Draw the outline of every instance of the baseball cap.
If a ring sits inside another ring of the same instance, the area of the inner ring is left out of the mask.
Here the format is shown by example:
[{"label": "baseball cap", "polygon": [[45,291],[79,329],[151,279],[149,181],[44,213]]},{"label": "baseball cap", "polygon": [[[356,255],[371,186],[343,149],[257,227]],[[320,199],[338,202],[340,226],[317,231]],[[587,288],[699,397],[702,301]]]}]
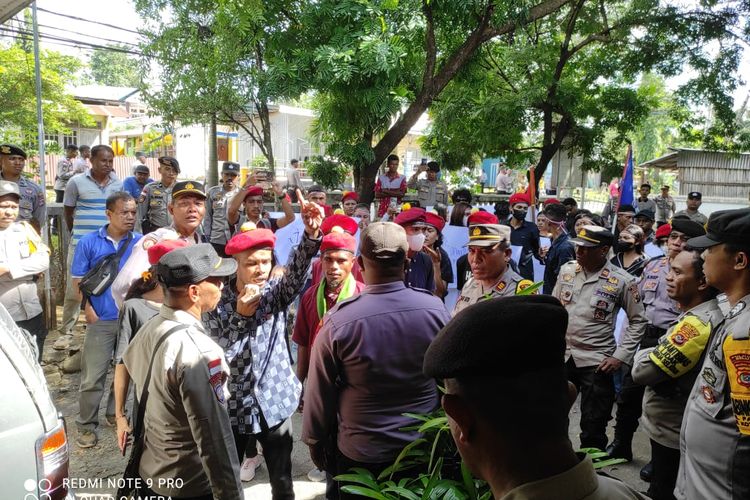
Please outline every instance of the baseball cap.
[{"label": "baseball cap", "polygon": [[606,229],[599,226],[591,225],[584,225],[579,231],[576,237],[571,239],[574,244],[587,247],[610,246],[613,244],[614,236],[611,232]]},{"label": "baseball cap", "polygon": [[400,225],[390,222],[373,222],[365,229],[360,238],[359,253],[365,257],[372,260],[383,260],[401,258],[405,258],[409,248],[405,230]]},{"label": "baseball cap", "polygon": [[702,193],[700,192],[694,191],[689,193],[688,192],[687,198],[690,199],[696,199],[701,200],[702,198]]},{"label": "baseball cap", "polygon": [[237,269],[237,262],[233,259],[220,258],[211,244],[205,243],[175,249],[162,256],[157,265],[156,270],[160,280],[166,287],[200,283],[210,277],[225,277],[234,274]]},{"label": "baseball cap", "polygon": [[727,243],[747,244],[750,231],[750,208],[742,208],[744,209],[725,210],[712,213],[708,221],[705,235],[689,239],[687,243],[690,247],[697,248],[706,248],[720,244]]},{"label": "baseball cap", "polygon": [[203,186],[200,182],[194,181],[181,181],[176,183],[175,182],[172,192],[172,198],[177,198],[184,195],[193,194],[205,199],[206,196],[203,190]]},{"label": "baseball cap", "polygon": [[18,185],[14,182],[4,180],[0,180],[0,197],[10,195],[14,196],[20,200],[20,193]]},{"label": "baseball cap", "polygon": [[235,162],[224,162],[222,168],[222,173],[233,173],[239,175],[240,169],[240,164]]}]

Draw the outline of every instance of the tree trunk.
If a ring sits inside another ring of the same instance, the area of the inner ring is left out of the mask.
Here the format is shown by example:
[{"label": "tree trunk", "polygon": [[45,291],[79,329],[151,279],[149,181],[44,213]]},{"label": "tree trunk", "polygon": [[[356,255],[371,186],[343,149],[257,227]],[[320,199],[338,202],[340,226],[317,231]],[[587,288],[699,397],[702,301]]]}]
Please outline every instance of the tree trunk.
[{"label": "tree trunk", "polygon": [[269,112],[267,102],[263,99],[258,109],[262,129],[263,141],[265,148],[265,155],[268,161],[271,172],[271,178],[275,178],[275,161],[271,135],[271,130]]},{"label": "tree trunk", "polygon": [[212,187],[218,185],[218,177],[217,142],[217,122],[215,114],[211,116],[209,128],[208,169],[206,176],[206,188]]},{"label": "tree trunk", "polygon": [[380,164],[379,162],[375,162],[368,164],[359,166],[358,170],[359,172],[358,192],[360,203],[370,204],[375,198],[374,194],[375,182]]}]

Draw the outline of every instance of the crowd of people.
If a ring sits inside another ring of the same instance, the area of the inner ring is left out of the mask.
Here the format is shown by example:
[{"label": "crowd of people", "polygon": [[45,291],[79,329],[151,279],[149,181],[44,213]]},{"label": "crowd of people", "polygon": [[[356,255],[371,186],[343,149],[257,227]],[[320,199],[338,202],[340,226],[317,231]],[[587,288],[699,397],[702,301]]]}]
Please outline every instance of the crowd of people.
[{"label": "crowd of people", "polygon": [[[61,336],[53,347],[66,348],[82,311],[85,325],[76,445],[83,450],[98,445],[102,401],[106,393],[105,421],[116,429],[120,450],[133,449],[126,476],[152,479],[136,493],[155,498],[243,498],[242,486],[265,461],[274,499],[293,499],[291,416],[302,412],[302,438],[316,467],[309,477],[326,481],[328,499],[351,498],[334,478],[356,466],[377,475],[390,466],[405,446],[419,437],[408,414],[428,414],[443,404],[458,451],[471,473],[487,481],[495,498],[645,498],[616,479],[596,474],[591,459],[575,451],[569,436],[568,412],[580,395],[580,447],[604,450],[612,457],[633,460],[632,438],[640,424],[651,441],[651,459],[640,475],[650,482],[648,497],[658,499],[747,498],[750,493],[750,269],[750,208],[700,214],[701,193],[688,193],[688,207],[679,213],[666,188],[654,199],[645,183],[634,205],[609,203],[601,216],[579,207],[574,199],[548,199],[538,208],[526,193],[513,193],[492,212],[472,207],[472,195],[464,189],[449,193],[436,162],[425,162],[410,179],[398,173],[399,158],[392,154],[375,187],[376,208],[360,203],[356,193],[344,193],[339,207],[328,206],[326,190],[314,185],[303,192],[298,177],[286,185],[239,182],[239,164],[224,162],[219,185],[206,190],[198,180],[177,180],[181,169],[176,158],[159,157],[159,179],[152,182],[140,164],[124,182],[113,173],[113,150],[100,144],[87,151],[90,166],[77,172],[72,149],[55,185],[71,238]],[[35,278],[49,268],[49,252],[38,232],[46,222],[44,191],[22,176],[27,153],[14,145],[0,145],[0,301],[19,325],[35,336],[40,358],[47,333]],[[446,225],[467,227],[467,251],[454,265],[443,247]],[[277,261],[276,232],[297,223],[302,236],[285,263]],[[269,195],[279,202],[282,216],[273,218],[263,207]],[[408,188],[418,191],[413,206],[401,205]],[[606,434],[617,401],[614,440]],[[544,265],[542,282],[535,282],[535,260]],[[455,305],[446,302],[452,287],[458,288]],[[114,382],[106,388],[107,373],[114,363]],[[294,326],[288,326],[289,311],[296,308]],[[288,336],[298,347],[295,360]]]}]

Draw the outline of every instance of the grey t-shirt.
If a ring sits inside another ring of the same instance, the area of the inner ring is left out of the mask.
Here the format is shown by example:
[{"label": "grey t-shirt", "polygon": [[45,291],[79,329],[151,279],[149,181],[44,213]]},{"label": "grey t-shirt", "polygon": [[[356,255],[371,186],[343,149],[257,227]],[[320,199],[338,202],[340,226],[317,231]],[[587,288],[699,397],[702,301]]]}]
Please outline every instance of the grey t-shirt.
[{"label": "grey t-shirt", "polygon": [[161,304],[141,298],[132,298],[124,302],[120,312],[118,323],[118,335],[114,359],[117,364],[122,363],[122,357],[127,347],[142,325],[157,314],[160,310]]}]

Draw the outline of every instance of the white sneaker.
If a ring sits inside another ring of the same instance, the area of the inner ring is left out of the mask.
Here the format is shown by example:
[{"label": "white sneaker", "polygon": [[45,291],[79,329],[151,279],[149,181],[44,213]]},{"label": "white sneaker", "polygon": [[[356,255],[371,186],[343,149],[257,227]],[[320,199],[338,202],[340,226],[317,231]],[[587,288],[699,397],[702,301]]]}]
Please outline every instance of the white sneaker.
[{"label": "white sneaker", "polygon": [[252,481],[254,478],[256,473],[256,469],[260,466],[261,462],[261,455],[257,455],[252,458],[246,458],[243,462],[241,466],[240,475],[241,481],[246,482]]},{"label": "white sneaker", "polygon": [[316,468],[315,468],[308,472],[307,476],[310,481],[315,482],[321,482],[326,480],[326,475],[325,471],[322,471]]}]

